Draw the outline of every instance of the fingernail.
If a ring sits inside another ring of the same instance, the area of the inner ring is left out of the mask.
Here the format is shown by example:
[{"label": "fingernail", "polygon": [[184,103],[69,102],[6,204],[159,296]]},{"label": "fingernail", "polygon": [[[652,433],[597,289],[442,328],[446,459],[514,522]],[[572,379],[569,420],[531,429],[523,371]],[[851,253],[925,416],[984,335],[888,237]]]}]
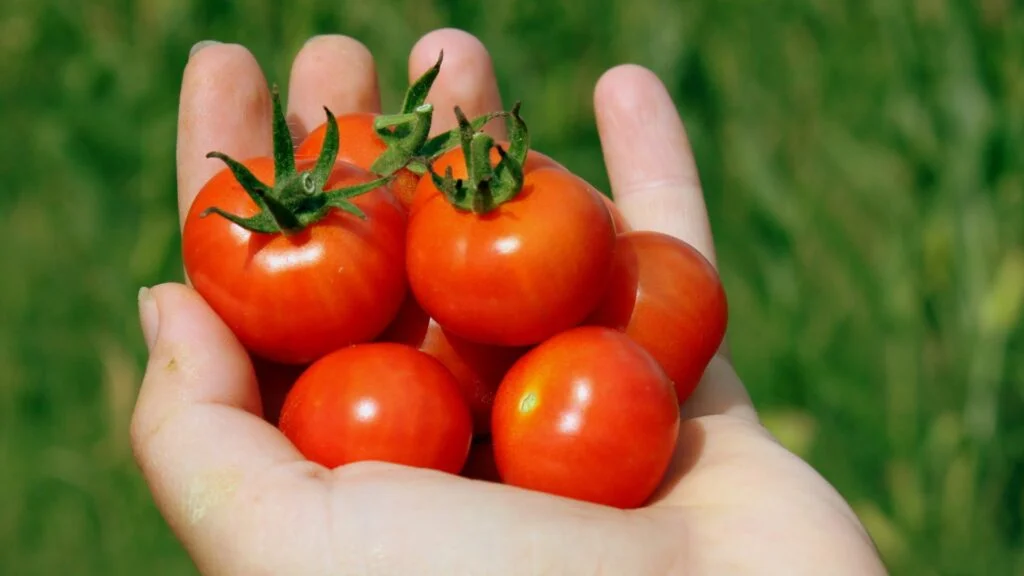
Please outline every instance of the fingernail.
[{"label": "fingernail", "polygon": [[194,44],[190,50],[189,54],[189,58],[195,56],[198,52],[207,47],[214,45],[220,44],[220,42],[213,40],[204,40]]},{"label": "fingernail", "polygon": [[156,340],[160,322],[159,311],[156,301],[148,287],[143,287],[139,289],[138,300],[140,322],[145,341],[149,350],[151,351]]}]

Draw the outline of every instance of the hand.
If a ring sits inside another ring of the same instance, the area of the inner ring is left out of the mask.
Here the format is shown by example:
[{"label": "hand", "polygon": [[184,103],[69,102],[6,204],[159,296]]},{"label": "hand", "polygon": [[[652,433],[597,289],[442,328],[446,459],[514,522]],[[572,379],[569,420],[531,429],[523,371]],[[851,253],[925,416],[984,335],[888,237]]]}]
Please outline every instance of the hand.
[{"label": "hand", "polygon": [[[131,427],[135,455],[160,511],[204,574],[632,574],[885,574],[871,542],[847,504],[813,469],[780,446],[760,425],[747,394],[724,353],[714,359],[696,393],[685,405],[676,460],[654,503],[641,510],[623,511],[442,473],[379,463],[357,463],[333,471],[308,462],[263,415],[254,367],[235,337],[196,293],[182,285],[168,284],[140,292],[140,312],[151,355]],[[711,233],[687,136],[668,93],[652,73],[635,66],[622,66],[605,73],[594,91],[597,119],[614,196],[632,228],[666,232],[692,243],[714,262]],[[186,67],[181,94],[178,151],[179,207],[183,215],[201,186],[221,165],[204,154],[218,149],[238,158],[271,153],[270,102],[266,80],[250,53],[238,45],[210,45],[195,53]],[[358,43],[345,37],[317,37],[299,52],[290,75],[288,110],[297,137],[321,123],[324,104],[337,114],[380,107],[372,56]],[[410,78],[421,74],[444,48],[445,64],[432,92],[436,131],[454,127],[453,105],[458,104],[471,116],[502,108],[488,53],[473,36],[444,29],[423,37],[410,56]]]}]

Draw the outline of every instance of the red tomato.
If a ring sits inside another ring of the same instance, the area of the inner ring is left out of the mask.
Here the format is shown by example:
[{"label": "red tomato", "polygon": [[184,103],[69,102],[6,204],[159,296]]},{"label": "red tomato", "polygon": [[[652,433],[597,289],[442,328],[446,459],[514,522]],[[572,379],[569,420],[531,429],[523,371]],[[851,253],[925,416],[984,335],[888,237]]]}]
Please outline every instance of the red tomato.
[{"label": "red tomato", "polygon": [[621,508],[636,508],[646,502],[663,478],[672,457],[680,423],[679,406],[671,383],[655,360],[645,350],[619,331],[593,326],[568,330],[535,347],[514,365],[500,385],[493,410],[492,433],[496,465],[505,484]]},{"label": "red tomato", "polygon": [[486,434],[490,428],[491,409],[495,392],[508,368],[524,353],[526,349],[484,345],[466,340],[446,331],[425,313],[412,297],[408,297],[395,320],[378,340],[406,344],[427,353],[441,362],[455,377],[473,416],[475,434]]},{"label": "red tomato", "polygon": [[354,462],[371,460],[439,470],[457,475],[466,462],[472,438],[472,420],[454,377],[437,360],[424,353],[407,346],[393,343],[367,343],[340,349],[315,362],[300,377],[286,398],[280,420],[280,428],[307,459],[331,468]]},{"label": "red tomato", "polygon": [[[337,117],[340,135],[338,160],[350,163],[368,171],[378,157],[387,149],[387,145],[374,130],[373,124],[378,115],[371,113],[357,113],[344,114]],[[418,175],[406,168],[402,168],[395,173],[395,178],[389,185],[392,191],[405,208],[411,204],[419,179]],[[327,128],[326,122],[311,132],[296,150],[296,156],[301,159],[314,159],[321,153]]]},{"label": "red tomato", "polygon": [[[350,200],[367,215],[365,220],[337,208],[296,234],[252,232],[217,215],[201,216],[206,209],[214,206],[241,217],[255,216],[259,208],[227,169],[213,177],[198,194],[185,221],[183,233],[183,260],[192,284],[250,351],[267,359],[288,364],[303,364],[345,345],[372,340],[381,333],[394,318],[406,294],[407,285],[403,271],[405,218],[403,209],[387,189],[379,187]],[[373,181],[372,174],[346,163],[336,163],[325,187],[330,189]],[[270,186],[274,183],[273,159],[259,158],[244,163],[258,179]],[[311,168],[315,162],[307,160],[296,163],[299,171]]]},{"label": "red tomato", "polygon": [[725,292],[715,269],[695,248],[683,241],[661,233],[643,231],[620,234],[617,239],[613,270],[604,299],[588,320],[589,324],[602,325],[623,331],[653,355],[674,383],[678,399],[682,404],[692,394],[711,360],[723,341],[728,319],[728,310]]},{"label": "red tomato", "polygon": [[[582,322],[600,300],[610,269],[615,233],[613,221],[597,190],[577,176],[564,169],[547,165],[541,156],[531,151],[525,162],[523,186],[515,196],[483,215],[456,207],[438,189],[432,178],[422,178],[411,214],[407,234],[407,272],[411,289],[423,309],[448,331],[475,342],[507,346],[529,346]],[[454,178],[461,179],[468,175],[462,148],[455,148],[441,157],[433,168],[440,175],[450,166]],[[491,153],[492,165],[497,163],[497,153]]]}]

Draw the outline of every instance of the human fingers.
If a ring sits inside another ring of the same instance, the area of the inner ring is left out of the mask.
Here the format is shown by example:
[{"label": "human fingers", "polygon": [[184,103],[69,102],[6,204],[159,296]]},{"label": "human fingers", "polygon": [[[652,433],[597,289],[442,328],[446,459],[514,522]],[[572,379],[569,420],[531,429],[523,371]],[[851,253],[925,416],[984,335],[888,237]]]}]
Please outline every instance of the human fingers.
[{"label": "human fingers", "polygon": [[274,470],[293,463],[312,467],[279,431],[261,418],[260,399],[253,370],[245,350],[226,326],[194,291],[179,284],[165,284],[140,293],[140,314],[151,353],[131,424],[131,439],[135,458],[163,516],[201,567],[216,562],[218,544],[232,540],[232,533],[239,529],[239,511],[253,495],[270,498],[265,487]]},{"label": "human fingers", "polygon": [[[440,72],[426,100],[435,107],[431,133],[436,134],[450,130],[458,126],[453,107],[459,106],[468,118],[502,110],[502,103],[491,58],[486,48],[475,36],[460,30],[448,28],[433,31],[425,35],[414,45],[409,57],[409,71],[410,81],[415,80],[436,63],[439,55],[443,50],[443,60]],[[504,122],[491,121],[484,130],[498,140],[505,138]]]},{"label": "human fingers", "polygon": [[270,154],[272,149],[270,95],[263,72],[252,54],[243,46],[231,44],[200,44],[193,49],[183,75],[179,106],[177,149],[178,202],[180,218],[182,224],[192,202],[205,182],[225,167],[220,160],[207,158],[208,151],[219,151],[238,159]]},{"label": "human fingers", "polygon": [[323,35],[310,38],[293,60],[289,81],[287,114],[293,135],[298,141],[325,121],[324,106],[336,115],[354,112],[380,112],[380,100],[378,80],[373,56],[363,44],[352,38],[341,35]]},{"label": "human fingers", "polygon": [[594,96],[596,117],[609,177],[616,203],[633,229],[662,232],[681,239],[697,248],[713,265],[716,261],[712,236],[698,174],[686,132],[670,96],[661,82],[651,71],[635,65],[622,65],[607,71],[597,83]]}]

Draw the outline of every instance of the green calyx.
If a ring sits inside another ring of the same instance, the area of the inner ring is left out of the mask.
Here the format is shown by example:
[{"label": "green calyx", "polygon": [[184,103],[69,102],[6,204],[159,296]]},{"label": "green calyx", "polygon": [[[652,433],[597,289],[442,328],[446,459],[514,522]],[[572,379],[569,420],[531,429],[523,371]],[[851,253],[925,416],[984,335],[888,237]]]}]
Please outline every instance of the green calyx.
[{"label": "green calyx", "polygon": [[[411,84],[405,95],[400,113],[378,116],[374,123],[374,131],[388,147],[371,165],[370,170],[379,176],[389,176],[405,167],[419,175],[426,174],[431,161],[444,152],[459,144],[459,129],[443,133],[432,138],[429,137],[433,116],[433,106],[425,101],[440,71],[443,60],[443,50],[435,64]],[[502,116],[501,112],[481,115],[470,123],[477,131],[496,117]]]},{"label": "green calyx", "polygon": [[246,166],[220,152],[210,152],[206,157],[220,159],[226,164],[242,187],[259,208],[259,213],[250,217],[241,217],[216,207],[208,208],[201,213],[201,217],[216,214],[250,231],[261,233],[295,234],[323,218],[333,209],[340,209],[364,219],[366,214],[352,203],[351,199],[387,183],[391,177],[385,177],[349,187],[324,190],[334,168],[339,148],[339,132],[335,116],[326,107],[327,125],[323,148],[314,167],[304,171],[297,171],[293,145],[282,107],[277,87],[272,90],[273,108],[274,186],[270,186],[259,180]]},{"label": "green calyx", "polygon": [[[450,166],[442,177],[433,170],[429,169],[434,183],[452,205],[460,209],[484,215],[517,196],[522,188],[524,179],[523,168],[529,148],[529,137],[526,125],[519,113],[520,103],[517,102],[507,116],[509,146],[507,151],[495,143],[494,139],[473,125],[457,106],[455,112],[459,124],[458,137],[466,162],[468,177],[464,179],[454,179]],[[496,148],[501,159],[492,167],[491,148]]]}]

